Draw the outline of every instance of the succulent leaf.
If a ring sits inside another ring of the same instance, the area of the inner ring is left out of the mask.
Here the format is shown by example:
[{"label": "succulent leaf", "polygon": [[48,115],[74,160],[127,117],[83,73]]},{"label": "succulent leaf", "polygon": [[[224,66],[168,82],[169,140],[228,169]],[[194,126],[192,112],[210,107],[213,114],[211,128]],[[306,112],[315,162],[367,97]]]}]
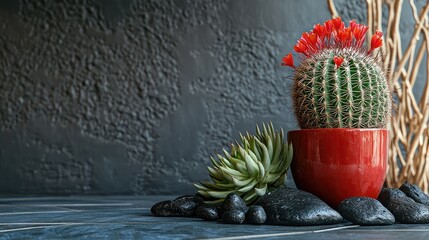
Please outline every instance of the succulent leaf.
[{"label": "succulent leaf", "polygon": [[261,141],[256,138],[255,139],[255,140],[261,149],[263,151],[261,152],[262,156],[261,156],[264,167],[267,168],[270,166],[271,162],[270,156],[267,148]]},{"label": "succulent leaf", "polygon": [[241,172],[243,172],[241,173],[247,172],[246,166],[245,163],[241,162],[236,164],[236,168]]},{"label": "succulent leaf", "polygon": [[259,170],[258,172],[261,178],[262,176],[262,179],[265,175],[265,169],[261,162],[258,161],[256,162],[258,166],[258,170]]},{"label": "succulent leaf", "polygon": [[246,203],[250,204],[274,188],[282,186],[286,178],[286,174],[292,159],[292,146],[285,143],[283,130],[276,131],[271,123],[267,124],[263,124],[262,127],[256,126],[256,134],[252,135],[248,133],[244,135],[240,134],[240,143],[236,142],[232,144],[230,152],[222,149],[223,155],[217,154],[217,160],[210,158],[213,166],[207,168],[212,182],[204,181],[194,185],[197,189],[199,194],[206,198],[208,203],[214,203],[222,201],[229,193],[233,192],[241,196]]},{"label": "succulent leaf", "polygon": [[253,179],[250,183],[237,190],[238,192],[242,192],[244,193],[249,191],[253,189],[257,183],[257,180],[255,179]]},{"label": "succulent leaf", "polygon": [[222,199],[226,198],[226,196],[232,192],[234,191],[232,190],[228,190],[230,191],[207,191],[207,193],[210,197],[217,198],[222,198]]},{"label": "succulent leaf", "polygon": [[255,192],[260,196],[266,195],[265,194],[267,190],[267,186],[265,183],[264,186],[260,188],[255,188]]},{"label": "succulent leaf", "polygon": [[250,178],[245,180],[239,180],[233,177],[232,180],[233,178],[233,183],[237,186],[242,187],[250,183],[253,179],[254,178]]}]

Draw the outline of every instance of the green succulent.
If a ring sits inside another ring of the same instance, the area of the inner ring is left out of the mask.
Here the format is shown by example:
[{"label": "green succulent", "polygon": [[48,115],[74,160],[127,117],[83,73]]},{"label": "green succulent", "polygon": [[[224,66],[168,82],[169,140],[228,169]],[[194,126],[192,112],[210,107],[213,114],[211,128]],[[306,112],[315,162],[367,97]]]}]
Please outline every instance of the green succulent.
[{"label": "green succulent", "polygon": [[241,143],[232,144],[230,153],[223,148],[224,155],[217,154],[217,161],[211,156],[212,167],[208,166],[208,171],[212,181],[203,181],[198,184],[194,184],[198,191],[198,193],[206,198],[208,203],[222,202],[228,194],[233,192],[241,196],[247,204],[251,204],[272,189],[283,186],[286,178],[286,174],[292,160],[293,151],[292,146],[284,142],[284,134],[282,129],[276,132],[271,122],[270,124],[263,124],[263,132],[256,125],[256,135],[251,135],[248,133],[244,136],[240,134]]}]

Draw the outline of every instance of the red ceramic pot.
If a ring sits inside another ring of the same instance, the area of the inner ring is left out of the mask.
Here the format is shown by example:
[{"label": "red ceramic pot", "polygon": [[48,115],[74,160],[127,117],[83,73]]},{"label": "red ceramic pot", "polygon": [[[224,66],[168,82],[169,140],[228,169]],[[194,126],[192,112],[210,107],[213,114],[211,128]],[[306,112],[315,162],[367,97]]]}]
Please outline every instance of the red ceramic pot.
[{"label": "red ceramic pot", "polygon": [[387,170],[388,136],[388,129],[350,129],[336,128],[334,129],[324,128],[312,129],[297,130],[288,132],[288,139],[293,145],[293,160],[291,164],[291,168],[294,180],[297,188],[312,193],[320,198],[333,207],[336,208],[341,201],[347,198],[357,196],[362,196],[376,198],[380,192],[384,182]]}]

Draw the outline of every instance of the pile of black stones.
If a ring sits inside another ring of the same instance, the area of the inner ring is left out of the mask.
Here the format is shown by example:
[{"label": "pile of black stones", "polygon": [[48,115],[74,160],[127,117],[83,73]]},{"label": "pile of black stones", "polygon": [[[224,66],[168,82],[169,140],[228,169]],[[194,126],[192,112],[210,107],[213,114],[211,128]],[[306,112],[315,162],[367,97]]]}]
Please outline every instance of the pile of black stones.
[{"label": "pile of black stones", "polygon": [[197,217],[207,221],[217,221],[222,223],[237,224],[245,223],[250,224],[260,224],[283,225],[299,226],[343,223],[347,221],[361,225],[387,225],[395,223],[418,224],[429,224],[429,196],[415,185],[405,183],[399,189],[391,188],[383,188],[378,199],[363,197],[354,197],[343,200],[335,210],[315,196],[310,193],[292,188],[284,187],[279,188],[265,195],[249,207],[238,194],[232,193],[227,196],[223,202],[217,205],[205,204],[203,198],[198,195],[185,195],[172,200],[159,202],[152,206],[151,211],[153,215],[165,217]]}]

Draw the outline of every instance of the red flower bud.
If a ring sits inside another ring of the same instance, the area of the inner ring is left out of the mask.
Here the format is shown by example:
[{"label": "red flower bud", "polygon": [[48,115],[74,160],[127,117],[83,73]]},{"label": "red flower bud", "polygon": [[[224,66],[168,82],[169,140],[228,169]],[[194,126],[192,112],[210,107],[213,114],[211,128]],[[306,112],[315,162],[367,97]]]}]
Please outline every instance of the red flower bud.
[{"label": "red flower bud", "polygon": [[332,32],[333,27],[332,22],[333,21],[329,20],[325,22],[324,25],[327,35],[329,36]]},{"label": "red flower bud", "polygon": [[357,26],[358,24],[354,21],[356,20],[351,20],[349,25],[353,33],[354,30]]},{"label": "red flower bud", "polygon": [[340,19],[342,18],[338,17],[331,20],[332,25],[334,28],[334,29],[338,31],[339,30],[345,29],[344,28],[344,22]]},{"label": "red flower bud", "polygon": [[294,46],[294,50],[298,53],[301,53],[307,56],[308,54],[307,52],[308,48],[306,44],[305,44],[301,41],[300,41]]},{"label": "red flower bud", "polygon": [[326,37],[326,29],[324,25],[323,25],[318,24],[314,26],[313,33],[315,33],[323,42],[325,35]]},{"label": "red flower bud", "polygon": [[339,68],[342,63],[344,60],[342,57],[334,56],[333,60],[336,66],[336,68]]},{"label": "red flower bud", "polygon": [[375,49],[381,47],[383,43],[382,40],[382,32],[380,31],[376,31],[374,35],[372,36],[371,41],[371,47],[369,51],[367,52],[370,53]]},{"label": "red flower bud", "polygon": [[352,42],[352,38],[351,29],[349,28],[344,28],[346,29],[339,30],[337,33],[336,39],[335,39],[338,45],[339,45],[342,47],[350,47]]},{"label": "red flower bud", "polygon": [[282,62],[283,61],[281,65],[284,66],[288,66],[294,68],[295,68],[292,54],[290,53],[289,53],[284,57],[282,58]]},{"label": "red flower bud", "polygon": [[313,45],[315,46],[317,42],[317,35],[314,33],[310,33],[308,36],[308,42]]}]

